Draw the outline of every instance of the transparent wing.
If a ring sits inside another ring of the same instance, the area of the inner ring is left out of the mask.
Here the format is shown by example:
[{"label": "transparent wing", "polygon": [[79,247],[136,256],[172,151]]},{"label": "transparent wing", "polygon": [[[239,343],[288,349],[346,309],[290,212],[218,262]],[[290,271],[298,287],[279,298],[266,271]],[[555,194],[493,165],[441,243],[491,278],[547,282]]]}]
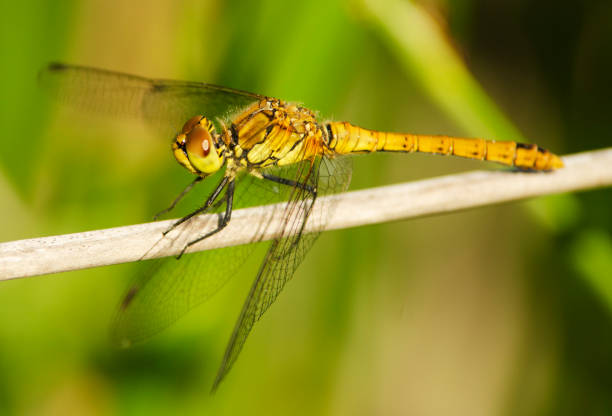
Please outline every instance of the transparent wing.
[{"label": "transparent wing", "polygon": [[161,134],[166,136],[175,134],[189,118],[201,114],[212,120],[228,121],[232,115],[251,104],[264,98],[259,95],[210,84],[194,82],[150,79],[116,72],[86,67],[52,63],[39,73],[39,83],[60,101],[77,109],[109,116],[129,117],[141,119]]},{"label": "transparent wing", "polygon": [[[314,203],[311,194],[303,189],[293,188],[289,201],[282,212],[283,224],[280,238],[274,240],[266,255],[245,302],[227,347],[213,386],[213,391],[229,371],[237,358],[254,324],[258,321],[273,302],[291,277],[320,233],[312,233],[306,234],[302,232],[305,222],[312,219],[310,215]],[[329,159],[324,157],[319,157],[313,163],[305,161],[295,165],[293,172],[280,172],[280,177],[283,173],[292,175],[287,177],[314,187],[318,190],[316,203],[325,204],[321,208],[322,218],[318,219],[320,224],[324,225],[333,208],[330,201],[324,202],[318,197],[347,190],[351,177],[351,164],[348,158]]]},{"label": "transparent wing", "polygon": [[[196,306],[204,302],[216,293],[242,265],[255,248],[255,243],[190,254],[186,254],[178,260],[172,257],[152,261],[152,266],[139,275],[126,292],[119,306],[111,331],[111,338],[117,345],[126,346],[143,341],[167,327]],[[235,193],[234,209],[254,205],[263,205],[286,200],[286,193],[279,186],[248,175],[237,178]],[[251,241],[257,241],[262,230],[260,226],[254,232]],[[217,212],[224,210],[224,204],[212,211]],[[187,222],[183,225],[187,227],[191,224]]]}]

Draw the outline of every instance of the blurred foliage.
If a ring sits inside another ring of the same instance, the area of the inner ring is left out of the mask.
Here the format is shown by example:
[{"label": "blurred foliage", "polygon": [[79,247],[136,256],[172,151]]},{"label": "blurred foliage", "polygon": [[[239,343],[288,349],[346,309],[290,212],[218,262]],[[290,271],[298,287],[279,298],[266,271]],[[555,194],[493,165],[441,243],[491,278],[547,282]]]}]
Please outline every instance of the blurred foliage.
[{"label": "blurred foliage", "polygon": [[[114,351],[107,341],[107,326],[124,286],[142,265],[132,264],[5,282],[0,286],[0,414],[513,414],[608,414],[612,412],[611,191],[601,190],[424,219],[325,233],[274,306],[256,327],[236,365],[215,396],[207,394],[225,344],[260,259],[254,257],[220,294],[161,335],[129,351]],[[53,107],[36,88],[36,72],[49,61],[58,60],[156,77],[206,81],[297,101],[319,111],[322,118],[346,119],[368,128],[513,139],[523,137],[562,154],[611,145],[612,4],[603,0],[584,2],[487,1],[313,0],[308,2],[258,1],[31,1],[0,4],[0,123],[6,129],[0,145],[2,241],[146,222],[192,179],[170,158],[169,143],[152,142],[143,128],[117,120],[101,120]],[[373,155],[355,158],[353,189],[484,167],[478,162],[417,155]],[[184,211],[199,203],[203,190],[183,204]]]}]

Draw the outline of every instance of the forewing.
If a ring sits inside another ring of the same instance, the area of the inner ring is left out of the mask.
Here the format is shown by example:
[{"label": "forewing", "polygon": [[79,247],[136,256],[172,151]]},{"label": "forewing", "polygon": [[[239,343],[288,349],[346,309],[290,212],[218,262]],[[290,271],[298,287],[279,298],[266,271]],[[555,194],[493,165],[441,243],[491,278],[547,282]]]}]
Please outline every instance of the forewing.
[{"label": "forewing", "polygon": [[[116,344],[125,346],[145,340],[173,323],[189,311],[212,296],[235,274],[255,248],[255,243],[209,251],[187,254],[179,259],[172,257],[152,261],[152,265],[139,275],[126,292],[120,304],[113,324],[111,337]],[[264,183],[261,179],[248,175],[237,178],[235,193],[234,209],[255,205],[263,205],[284,200],[283,190],[277,185]],[[263,228],[255,227],[250,241],[258,241]],[[224,210],[224,204],[212,211],[219,212]],[[191,226],[189,221],[180,227]]]},{"label": "forewing", "polygon": [[177,133],[188,119],[196,115],[203,115],[214,121],[227,122],[231,116],[253,103],[265,98],[259,95],[210,84],[194,82],[152,79],[110,71],[86,67],[54,63],[40,71],[39,80],[42,86],[61,102],[84,111],[114,117],[127,117],[141,119],[157,132],[166,136],[171,136]]},{"label": "forewing", "polygon": [[[266,255],[245,302],[225,352],[223,360],[213,386],[213,391],[229,371],[237,358],[254,324],[258,321],[273,302],[291,277],[320,233],[303,234],[304,223],[313,220],[310,214],[313,203],[311,194],[305,190],[294,188],[282,214],[283,223],[280,238],[274,240]],[[312,165],[309,161],[302,162],[287,170],[276,174],[294,179],[299,182],[318,187],[317,204],[323,204],[321,208],[322,218],[317,219],[319,224],[325,225],[327,219],[333,210],[332,202],[318,199],[322,196],[344,191],[348,188],[351,176],[351,168],[350,159],[346,158],[330,159],[320,156]]]}]

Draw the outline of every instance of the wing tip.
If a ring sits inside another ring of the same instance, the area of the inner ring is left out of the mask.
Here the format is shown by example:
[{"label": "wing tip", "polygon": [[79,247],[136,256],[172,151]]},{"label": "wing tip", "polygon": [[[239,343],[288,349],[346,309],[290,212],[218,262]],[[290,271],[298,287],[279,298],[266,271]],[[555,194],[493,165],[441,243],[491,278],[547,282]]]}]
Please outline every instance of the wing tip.
[{"label": "wing tip", "polygon": [[231,364],[228,365],[228,354],[232,349],[232,343],[230,342],[225,352],[224,357],[213,382],[210,392],[211,395],[216,393],[220,384],[223,380],[231,368]]},{"label": "wing tip", "polygon": [[116,316],[110,326],[108,333],[108,338],[110,343],[114,348],[119,349],[125,349],[129,348],[133,345],[133,341],[127,337],[121,321],[120,317]]},{"label": "wing tip", "polygon": [[216,394],[217,391],[220,383],[222,380],[222,376],[220,379],[218,373],[212,385],[209,393],[212,395]]}]

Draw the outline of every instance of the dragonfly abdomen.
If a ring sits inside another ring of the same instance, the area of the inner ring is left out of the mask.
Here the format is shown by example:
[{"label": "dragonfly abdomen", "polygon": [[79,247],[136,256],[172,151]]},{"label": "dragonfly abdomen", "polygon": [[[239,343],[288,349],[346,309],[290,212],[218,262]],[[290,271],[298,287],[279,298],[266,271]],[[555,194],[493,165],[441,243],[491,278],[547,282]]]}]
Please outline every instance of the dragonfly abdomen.
[{"label": "dragonfly abdomen", "polygon": [[416,152],[445,155],[452,155],[466,158],[491,161],[523,169],[540,170],[553,170],[562,167],[563,163],[558,156],[534,144],[526,144],[509,141],[496,141],[474,138],[459,138],[440,135],[423,135],[392,133],[369,130],[352,125],[347,122],[332,122],[327,124],[328,140],[328,147],[337,154],[364,153],[380,151],[409,153]]}]

